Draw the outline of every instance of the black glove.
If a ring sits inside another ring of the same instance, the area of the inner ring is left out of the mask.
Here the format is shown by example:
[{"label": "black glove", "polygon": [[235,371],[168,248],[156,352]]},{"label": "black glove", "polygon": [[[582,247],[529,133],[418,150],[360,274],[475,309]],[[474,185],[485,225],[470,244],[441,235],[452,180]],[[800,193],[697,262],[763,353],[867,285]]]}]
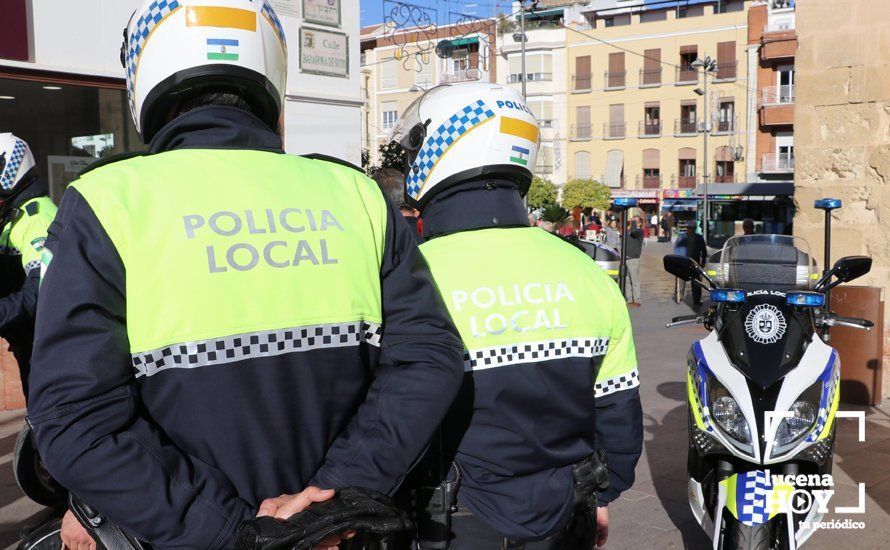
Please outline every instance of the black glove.
[{"label": "black glove", "polygon": [[386,535],[414,528],[405,512],[395,506],[389,498],[375,491],[354,487],[341,489],[331,500],[310,505],[307,509],[283,521],[267,516],[243,522],[239,525],[235,550],[308,550],[328,536],[350,531],[356,531],[378,535]]}]

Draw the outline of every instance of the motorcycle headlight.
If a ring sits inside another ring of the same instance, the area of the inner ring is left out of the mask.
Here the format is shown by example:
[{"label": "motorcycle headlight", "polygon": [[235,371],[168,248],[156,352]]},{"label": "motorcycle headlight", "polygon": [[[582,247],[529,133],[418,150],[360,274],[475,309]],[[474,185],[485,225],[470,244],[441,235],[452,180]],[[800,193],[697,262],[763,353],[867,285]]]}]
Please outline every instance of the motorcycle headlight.
[{"label": "motorcycle headlight", "polygon": [[710,415],[724,434],[730,438],[735,446],[744,451],[749,453],[753,451],[751,431],[747,421],[736,400],[729,392],[714,376],[708,374],[708,398]]},{"label": "motorcycle headlight", "polygon": [[808,401],[804,400],[798,400],[792,404],[788,411],[793,415],[782,419],[777,429],[773,454],[777,455],[788,450],[791,447],[803,436],[810,431],[817,419],[817,407]]},{"label": "motorcycle headlight", "polygon": [[713,401],[711,408],[711,415],[723,431],[735,439],[743,443],[750,443],[751,437],[749,426],[742,412],[734,398],[727,396],[722,396]]}]

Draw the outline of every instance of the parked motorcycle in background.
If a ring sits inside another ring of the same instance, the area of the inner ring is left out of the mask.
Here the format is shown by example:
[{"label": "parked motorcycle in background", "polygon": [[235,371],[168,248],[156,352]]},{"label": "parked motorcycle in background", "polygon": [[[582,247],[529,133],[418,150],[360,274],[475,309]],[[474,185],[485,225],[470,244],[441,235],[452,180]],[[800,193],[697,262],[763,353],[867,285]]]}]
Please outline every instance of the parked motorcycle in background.
[{"label": "parked motorcycle in background", "polygon": [[791,496],[806,492],[813,504],[821,487],[797,482],[802,479],[830,479],[835,433],[835,418],[840,397],[840,362],[837,351],[823,342],[819,335],[826,327],[841,326],[870,330],[872,321],[838,316],[825,306],[825,292],[836,286],[867,274],[871,267],[871,258],[857,255],[840,259],[830,271],[820,276],[805,240],[785,235],[746,235],[729,238],[720,255],[716,278],[686,256],[671,255],[664,257],[665,270],[683,280],[706,287],[714,304],[705,314],[676,318],[666,326],[703,324],[710,334],[693,345],[688,357],[686,378],[689,417],[688,492],[693,515],[712,539],[714,549],[794,550],[812,536],[825,508],[814,504],[803,510],[790,504]]}]

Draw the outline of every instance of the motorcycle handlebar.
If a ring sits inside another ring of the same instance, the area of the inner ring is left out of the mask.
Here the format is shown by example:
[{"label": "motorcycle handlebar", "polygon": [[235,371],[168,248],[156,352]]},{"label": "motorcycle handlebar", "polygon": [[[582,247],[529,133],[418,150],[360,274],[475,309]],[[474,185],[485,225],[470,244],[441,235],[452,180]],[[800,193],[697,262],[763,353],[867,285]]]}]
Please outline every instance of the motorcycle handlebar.
[{"label": "motorcycle handlebar", "polygon": [[825,318],[825,325],[831,327],[840,326],[859,329],[869,331],[874,327],[874,323],[872,321],[860,318],[846,317],[835,315],[833,315]]},{"label": "motorcycle handlebar", "polygon": [[703,322],[703,317],[698,315],[690,315],[688,316],[684,316],[674,317],[670,323],[665,323],[667,328],[692,324],[698,324]]}]

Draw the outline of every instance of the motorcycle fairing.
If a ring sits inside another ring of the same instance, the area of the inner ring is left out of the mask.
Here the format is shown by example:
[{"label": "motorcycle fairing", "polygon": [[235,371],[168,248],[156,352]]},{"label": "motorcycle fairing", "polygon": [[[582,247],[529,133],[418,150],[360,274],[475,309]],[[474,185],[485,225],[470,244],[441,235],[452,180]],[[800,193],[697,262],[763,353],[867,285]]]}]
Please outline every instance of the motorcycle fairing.
[{"label": "motorcycle fairing", "polygon": [[[782,498],[789,498],[795,487],[784,483],[774,486],[769,471],[754,470],[735,474],[718,483],[718,510],[721,514],[716,515],[721,521],[717,521],[713,537],[715,550],[719,550],[720,536],[720,528],[722,521],[722,512],[724,508],[740,522],[748,526],[758,526],[773,520],[780,514],[787,516],[785,524],[788,528],[789,550],[796,550],[797,546],[793,528],[794,522],[792,512],[782,512],[778,504]],[[774,494],[770,499],[770,492]]]},{"label": "motorcycle fairing", "polygon": [[[716,332],[711,332],[707,337],[696,343],[693,347],[693,354],[697,364],[711,374],[721,384],[730,390],[748,424],[752,442],[759,442],[759,436],[753,403],[747,387],[746,377],[731,363]],[[754,443],[751,447],[751,454],[746,453],[736,447],[718,426],[708,433],[716,439],[734,455],[742,459],[759,464],[761,460],[760,445]],[[703,415],[710,419],[707,398],[707,394],[701,394],[697,397],[701,400]]]},{"label": "motorcycle fairing", "polygon": [[836,351],[818,339],[814,339],[807,348],[797,366],[785,376],[776,403],[775,412],[787,412],[806,390],[816,383],[820,383],[822,387],[817,418],[813,428],[792,447],[775,456],[776,436],[781,420],[778,415],[772,423],[765,419],[764,428],[766,435],[765,464],[773,464],[787,461],[818,441],[825,439],[830,435],[839,399],[840,362]]}]

